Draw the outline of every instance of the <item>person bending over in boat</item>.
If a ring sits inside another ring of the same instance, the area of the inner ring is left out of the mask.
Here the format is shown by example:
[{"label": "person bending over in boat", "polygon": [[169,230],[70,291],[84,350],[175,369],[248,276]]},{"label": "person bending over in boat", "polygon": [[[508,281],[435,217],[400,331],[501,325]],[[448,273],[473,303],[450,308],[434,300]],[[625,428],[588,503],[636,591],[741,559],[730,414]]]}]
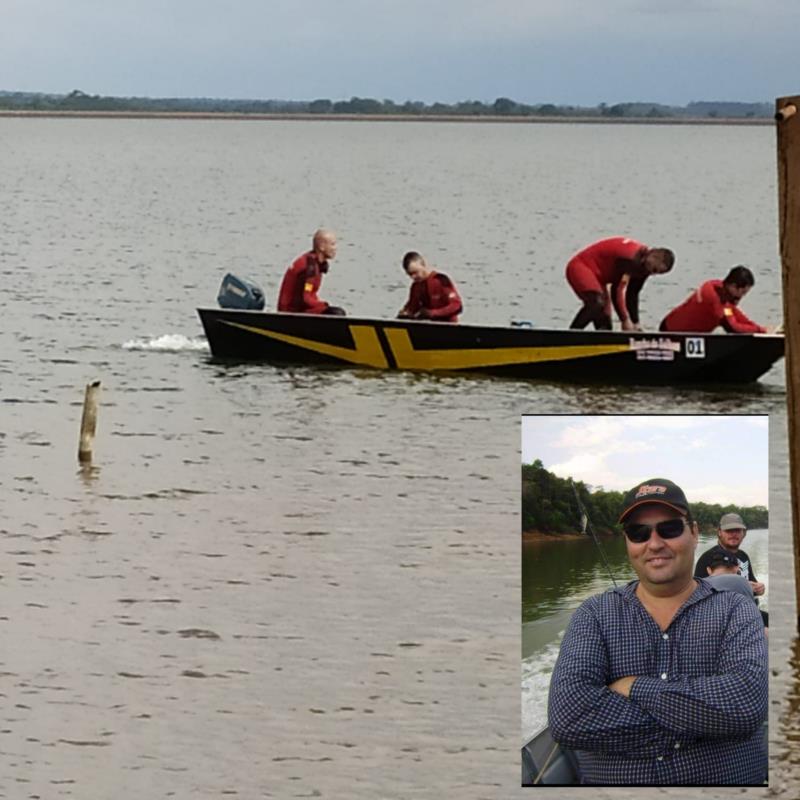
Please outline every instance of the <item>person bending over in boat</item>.
[{"label": "person bending over in boat", "polygon": [[403,268],[412,281],[408,300],[398,314],[398,318],[403,318],[449,322],[458,322],[458,315],[463,311],[461,299],[455,286],[448,276],[429,267],[423,257],[419,253],[411,251],[405,254],[402,262]]},{"label": "person bending over in boat", "polygon": [[701,332],[711,332],[718,326],[722,326],[728,333],[766,333],[767,329],[752,321],[738,308],[738,304],[754,285],[754,276],[748,268],[740,265],[732,268],[724,280],[710,280],[705,282],[682,303],[671,311],[662,321],[659,330],[664,331]]},{"label": "person bending over in boat", "polygon": [[760,785],[766,777],[767,755],[762,731],[768,708],[768,664],[765,631],[754,602],[735,592],[714,590],[706,581],[694,579],[692,572],[698,535],[684,491],[672,481],[657,477],[638,484],[625,495],[621,516],[628,558],[639,579],[585,600],[573,615],[564,636],[551,679],[548,712],[551,737],[563,746],[577,751],[582,783],[601,785]]},{"label": "person bending over in boat", "polygon": [[335,233],[326,229],[319,229],[313,234],[312,249],[298,257],[287,269],[280,288],[277,311],[338,315],[344,315],[345,311],[338,307],[332,306],[318,297],[317,293],[320,287],[322,276],[329,270],[329,262],[336,256],[337,244]]},{"label": "person bending over in boat", "polygon": [[621,236],[600,240],[580,251],[571,258],[566,269],[567,280],[584,305],[572,321],[570,328],[583,329],[591,322],[597,330],[612,330],[611,310],[612,301],[624,331],[640,330],[638,307],[639,294],[645,281],[650,275],[667,273],[672,267],[676,258],[671,250],[664,248],[650,248],[635,240]]}]

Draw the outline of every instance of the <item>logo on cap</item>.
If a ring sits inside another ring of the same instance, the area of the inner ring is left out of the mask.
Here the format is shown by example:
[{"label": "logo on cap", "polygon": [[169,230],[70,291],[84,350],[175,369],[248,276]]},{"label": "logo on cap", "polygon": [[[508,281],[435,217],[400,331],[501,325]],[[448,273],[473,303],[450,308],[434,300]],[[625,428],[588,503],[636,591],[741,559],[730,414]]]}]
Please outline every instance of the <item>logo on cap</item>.
[{"label": "logo on cap", "polygon": [[634,499],[655,494],[665,494],[666,490],[666,486],[656,485],[643,485],[639,487]]}]

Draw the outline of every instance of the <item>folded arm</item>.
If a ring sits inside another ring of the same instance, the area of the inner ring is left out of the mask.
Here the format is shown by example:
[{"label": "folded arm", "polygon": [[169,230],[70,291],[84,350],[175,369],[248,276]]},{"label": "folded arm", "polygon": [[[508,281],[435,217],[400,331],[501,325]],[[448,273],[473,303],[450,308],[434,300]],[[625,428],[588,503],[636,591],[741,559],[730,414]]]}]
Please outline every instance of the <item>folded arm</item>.
[{"label": "folded arm", "polygon": [[739,596],[731,613],[721,646],[718,673],[708,677],[685,677],[667,681],[652,677],[637,677],[630,690],[630,702],[648,713],[660,724],[675,735],[725,739],[750,737],[757,730],[766,717],[768,706],[768,663],[764,627],[754,603]]},{"label": "folded arm", "polygon": [[588,751],[626,754],[639,756],[658,755],[674,737],[649,712],[608,688],[610,673],[607,651],[597,619],[584,608],[579,608],[574,614],[561,645],[560,653],[551,679],[548,710],[549,724],[553,738],[565,746]]}]

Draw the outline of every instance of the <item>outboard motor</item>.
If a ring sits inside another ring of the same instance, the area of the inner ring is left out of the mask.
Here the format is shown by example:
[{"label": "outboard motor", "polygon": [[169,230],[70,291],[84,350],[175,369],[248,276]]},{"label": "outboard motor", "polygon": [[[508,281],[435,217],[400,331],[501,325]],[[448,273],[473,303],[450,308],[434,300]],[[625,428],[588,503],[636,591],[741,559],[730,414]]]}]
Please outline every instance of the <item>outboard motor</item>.
[{"label": "outboard motor", "polygon": [[231,273],[227,273],[223,279],[217,298],[219,307],[249,310],[262,310],[266,304],[264,294],[258,286],[250,282],[237,277]]}]

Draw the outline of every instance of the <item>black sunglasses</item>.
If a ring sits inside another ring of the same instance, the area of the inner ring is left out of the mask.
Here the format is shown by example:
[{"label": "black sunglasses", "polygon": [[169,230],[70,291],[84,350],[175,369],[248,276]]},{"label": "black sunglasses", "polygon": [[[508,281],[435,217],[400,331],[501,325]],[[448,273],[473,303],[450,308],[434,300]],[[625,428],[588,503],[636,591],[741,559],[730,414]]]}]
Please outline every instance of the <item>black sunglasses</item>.
[{"label": "black sunglasses", "polygon": [[627,523],[623,525],[623,530],[626,536],[631,542],[638,543],[643,543],[649,540],[652,530],[656,530],[660,538],[665,539],[671,539],[679,537],[682,534],[687,521],[681,518],[675,518],[666,520],[659,522],[654,525],[639,523]]}]

